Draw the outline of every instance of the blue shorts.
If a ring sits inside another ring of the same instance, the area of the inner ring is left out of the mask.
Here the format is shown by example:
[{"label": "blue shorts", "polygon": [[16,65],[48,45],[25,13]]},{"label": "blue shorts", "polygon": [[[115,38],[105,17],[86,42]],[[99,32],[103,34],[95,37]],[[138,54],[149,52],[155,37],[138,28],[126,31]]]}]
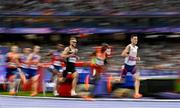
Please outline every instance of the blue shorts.
[{"label": "blue shorts", "polygon": [[33,69],[25,68],[21,68],[24,73],[26,78],[29,79],[37,75],[37,70]]},{"label": "blue shorts", "polygon": [[129,71],[131,74],[135,74],[136,72],[136,65],[131,66],[126,64],[125,63],[124,68],[121,74],[122,77],[126,76]]},{"label": "blue shorts", "polygon": [[7,73],[6,74],[6,78],[7,80],[10,76],[14,75],[18,75],[19,73],[17,69],[18,68],[6,68]]}]

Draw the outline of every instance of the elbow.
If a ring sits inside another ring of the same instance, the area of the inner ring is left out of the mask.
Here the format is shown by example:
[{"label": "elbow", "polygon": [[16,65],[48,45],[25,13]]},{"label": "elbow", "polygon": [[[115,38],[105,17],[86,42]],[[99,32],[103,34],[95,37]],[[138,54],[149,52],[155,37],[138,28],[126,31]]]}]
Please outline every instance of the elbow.
[{"label": "elbow", "polygon": [[63,54],[62,53],[61,57],[66,58],[67,58],[67,56]]},{"label": "elbow", "polygon": [[124,53],[122,53],[121,56],[124,57],[128,57],[128,54]]}]

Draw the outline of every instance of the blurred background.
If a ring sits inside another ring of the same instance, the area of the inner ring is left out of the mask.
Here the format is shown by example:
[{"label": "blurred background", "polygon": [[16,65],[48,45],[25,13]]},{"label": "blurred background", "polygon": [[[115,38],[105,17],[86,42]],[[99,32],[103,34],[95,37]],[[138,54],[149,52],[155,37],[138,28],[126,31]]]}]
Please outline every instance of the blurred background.
[{"label": "blurred background", "polygon": [[[172,95],[178,97],[180,92],[180,70],[179,66],[180,62],[180,10],[180,0],[104,0],[0,0],[0,38],[1,52],[3,56],[7,47],[7,49],[12,45],[18,45],[22,47],[26,45],[39,45],[43,47],[41,53],[43,58],[42,62],[48,62],[51,58],[45,56],[49,50],[55,49],[55,46],[58,42],[68,46],[69,38],[73,35],[78,36],[78,40],[79,56],[81,57],[81,61],[90,61],[90,54],[95,50],[94,47],[98,46],[105,42],[112,46],[112,54],[108,61],[109,62],[108,73],[119,72],[124,60],[120,55],[125,46],[130,43],[129,39],[131,34],[137,34],[139,37],[139,43],[138,43],[141,60],[138,64],[139,70],[141,74],[142,84],[141,92],[147,96],[151,96],[171,98]],[[1,73],[5,72],[1,68]],[[3,68],[3,60],[2,62],[2,68]],[[130,88],[133,86],[132,83]]]}]

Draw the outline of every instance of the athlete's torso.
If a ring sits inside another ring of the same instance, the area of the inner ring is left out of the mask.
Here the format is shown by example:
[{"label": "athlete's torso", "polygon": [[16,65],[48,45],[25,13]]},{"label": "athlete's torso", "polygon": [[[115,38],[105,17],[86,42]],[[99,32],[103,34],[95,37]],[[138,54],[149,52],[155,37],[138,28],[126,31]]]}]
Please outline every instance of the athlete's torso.
[{"label": "athlete's torso", "polygon": [[10,68],[17,68],[18,67],[18,63],[17,63],[19,60],[19,54],[17,53],[9,52],[7,55],[8,62],[7,63],[7,67]]},{"label": "athlete's torso", "polygon": [[27,61],[28,57],[29,56],[25,54],[21,54],[20,59],[21,67],[24,68],[28,68],[29,67]]},{"label": "athlete's torso", "polygon": [[131,65],[136,65],[136,60],[135,59],[137,56],[138,47],[136,46],[132,46],[130,43],[129,48],[129,56],[125,58],[125,64],[129,65],[133,66]]},{"label": "athlete's torso", "polygon": [[32,59],[31,57],[29,68],[32,69],[38,69],[38,64],[41,58],[41,56],[37,54],[32,54]]},{"label": "athlete's torso", "polygon": [[52,54],[52,61],[53,65],[57,66],[61,66],[62,59],[61,54],[62,53],[58,51],[54,51]]}]

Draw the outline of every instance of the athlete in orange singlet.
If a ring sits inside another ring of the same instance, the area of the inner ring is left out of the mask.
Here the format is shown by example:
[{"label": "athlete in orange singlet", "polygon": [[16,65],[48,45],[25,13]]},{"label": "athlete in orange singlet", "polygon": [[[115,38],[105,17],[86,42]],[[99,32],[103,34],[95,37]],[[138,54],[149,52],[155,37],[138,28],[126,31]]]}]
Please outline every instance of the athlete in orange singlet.
[{"label": "athlete in orange singlet", "polygon": [[16,81],[15,80],[17,77],[19,73],[18,72],[18,68],[20,65],[19,61],[18,46],[15,46],[15,45],[11,47],[11,51],[8,53],[7,54],[7,67],[6,80],[10,81],[9,82],[9,94],[12,95],[16,94],[16,90],[15,89],[16,85]]},{"label": "athlete in orange singlet", "polygon": [[94,67],[93,74],[94,77],[98,79],[100,76],[100,74],[106,71],[107,57],[108,53],[107,55],[108,48],[109,50],[109,45],[107,44],[102,44],[101,50],[97,51],[94,53],[94,57],[92,59],[92,63]]}]

